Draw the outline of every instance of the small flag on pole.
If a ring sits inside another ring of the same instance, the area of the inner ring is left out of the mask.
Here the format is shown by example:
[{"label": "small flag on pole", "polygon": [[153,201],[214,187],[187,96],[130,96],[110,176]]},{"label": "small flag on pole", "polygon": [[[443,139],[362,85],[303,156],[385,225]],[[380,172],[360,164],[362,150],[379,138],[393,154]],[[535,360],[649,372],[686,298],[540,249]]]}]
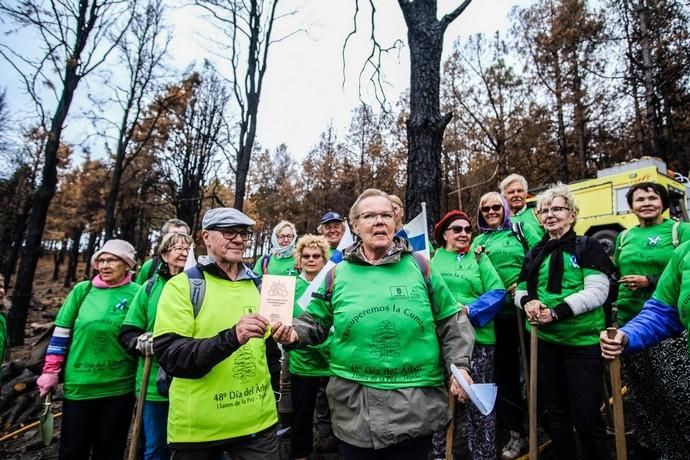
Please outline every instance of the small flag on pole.
[{"label": "small flag on pole", "polygon": [[297,302],[300,307],[305,311],[311,299],[312,294],[320,286],[328,272],[339,263],[343,260],[343,250],[354,244],[354,240],[348,224],[344,222],[345,228],[345,232],[339,244],[324,267],[317,275]]},{"label": "small flag on pole", "polygon": [[426,203],[422,203],[422,211],[414,218],[402,227],[404,228],[398,232],[397,236],[407,239],[412,247],[413,252],[422,254],[429,260],[430,256],[428,231],[426,213]]}]

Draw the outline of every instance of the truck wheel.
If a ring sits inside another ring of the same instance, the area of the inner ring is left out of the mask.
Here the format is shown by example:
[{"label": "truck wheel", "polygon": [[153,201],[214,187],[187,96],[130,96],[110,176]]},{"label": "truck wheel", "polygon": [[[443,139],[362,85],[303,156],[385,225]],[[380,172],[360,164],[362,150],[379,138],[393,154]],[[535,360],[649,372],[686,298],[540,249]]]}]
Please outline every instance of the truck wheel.
[{"label": "truck wheel", "polygon": [[618,232],[614,230],[610,229],[607,229],[598,231],[591,236],[601,244],[607,255],[612,256],[614,252],[615,247],[615,243]]}]

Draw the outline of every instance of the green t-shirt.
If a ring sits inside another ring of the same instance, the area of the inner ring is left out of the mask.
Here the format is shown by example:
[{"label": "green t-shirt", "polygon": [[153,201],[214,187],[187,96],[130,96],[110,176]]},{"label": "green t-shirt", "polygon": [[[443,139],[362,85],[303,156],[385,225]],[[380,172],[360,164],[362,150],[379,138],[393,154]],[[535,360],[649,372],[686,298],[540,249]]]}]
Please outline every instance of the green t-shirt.
[{"label": "green t-shirt", "polygon": [[424,278],[414,258],[408,254],[403,254],[399,262],[370,266],[344,261],[336,266],[331,302],[314,298],[306,310],[325,328],[334,327],[331,345],[330,370],[333,375],[378,389],[390,389],[414,387],[439,386],[444,384],[444,370],[441,362],[440,347],[435,328],[436,321],[450,317],[458,311],[459,307],[442,278],[432,270],[430,281],[437,310],[433,312]]},{"label": "green t-shirt", "polygon": [[515,223],[522,223],[523,227],[530,227],[532,232],[540,238],[544,236],[546,232],[536,216],[533,209],[526,206],[516,214],[511,216],[511,221]]},{"label": "green t-shirt", "polygon": [[156,273],[153,266],[154,260],[159,261],[158,256],[150,259],[143,263],[140,269],[137,273],[136,279],[136,283],[140,285],[144,285],[150,277],[151,277]]},{"label": "green t-shirt", "polygon": [[[485,246],[485,251],[496,271],[500,277],[506,289],[517,282],[526,254],[523,246],[511,229],[504,229],[495,231],[483,232],[474,239],[471,246],[471,251],[480,246]],[[541,239],[530,226],[523,226],[523,233],[530,249],[534,247]],[[514,297],[507,292],[505,304],[499,312],[500,316],[515,315]]]},{"label": "green t-shirt", "polygon": [[[579,315],[540,326],[538,332],[539,339],[553,343],[572,346],[585,346],[599,344],[599,334],[605,328],[604,309],[599,307]],[[584,289],[584,277],[594,274],[603,274],[596,270],[588,268],[580,268],[574,256],[563,251],[563,276],[561,293],[554,293],[547,291],[551,254],[547,255],[542,262],[539,272],[539,280],[537,288],[537,298],[550,309],[554,308],[563,302],[566,297]],[[527,290],[526,282],[521,282],[517,289]],[[531,325],[527,322],[527,330],[531,330]]]},{"label": "green t-shirt", "polygon": [[[314,346],[308,346],[290,351],[289,367],[290,373],[297,375],[318,377],[330,375],[328,359],[331,336],[329,336],[324,343]],[[303,313],[302,309],[297,303],[306,290],[310,283],[300,276],[296,279],[295,300],[295,304],[293,310],[293,317],[296,317]]]},{"label": "green t-shirt", "polygon": [[[195,443],[230,439],[257,433],[277,423],[277,414],[274,394],[272,390],[266,356],[265,338],[252,338],[200,378],[189,378],[174,377],[169,391],[168,442],[172,444],[183,443]],[[195,318],[190,296],[189,280],[184,273],[176,275],[165,284],[158,304],[153,338],[166,334],[172,334],[195,339],[215,337],[221,332],[234,326],[243,315],[258,312],[259,294],[252,279],[232,281],[203,272],[206,291],[199,313]]]},{"label": "green t-shirt", "polygon": [[[672,229],[676,222],[670,219],[665,219],[662,223],[649,227],[643,227],[635,226],[626,231],[619,233],[615,246],[614,261],[619,268],[622,276],[629,275],[658,276],[662,273],[673,253]],[[618,325],[622,326],[640,312],[644,304],[652,295],[653,287],[632,291],[624,284],[620,284],[617,302],[618,313],[617,317]],[[690,240],[690,223],[680,223],[677,228],[678,238],[681,243]]]},{"label": "green t-shirt", "polygon": [[[154,282],[149,296],[146,291],[148,282],[140,288],[133,300],[125,319],[123,325],[133,326],[144,331],[149,332],[153,331],[156,315],[156,308],[166,280],[159,275],[155,275]],[[167,397],[161,396],[158,391],[156,383],[156,378],[160,366],[157,359],[153,357],[145,398],[148,401],[168,401]],[[144,357],[139,357],[135,385],[135,391],[138,396],[140,393],[144,364]]]},{"label": "green t-shirt", "polygon": [[[274,275],[280,275],[297,276],[299,273],[296,267],[296,262],[293,256],[285,258],[279,258],[275,256],[271,256],[267,266],[267,274]],[[264,274],[262,266],[264,257],[268,256],[263,256],[258,258],[253,270],[256,275],[260,276]]]},{"label": "green t-shirt", "polygon": [[[431,261],[431,267],[442,276],[457,302],[467,305],[475,301],[485,292],[495,289],[504,289],[504,285],[486,254],[481,254],[479,263],[475,254],[471,252],[464,255],[448,251],[443,248],[438,248]],[[496,339],[494,328],[494,320],[482,327],[475,327],[475,343],[483,345],[495,345]]]},{"label": "green t-shirt", "polygon": [[91,281],[85,281],[77,284],[67,297],[59,311],[55,322],[56,326],[72,329],[71,340],[65,365],[64,393],[68,399],[83,400],[122,395],[133,391],[136,362],[135,358],[126,352],[118,340],[119,332],[132,300],[140,286],[136,282],[117,287],[104,289],[93,286],[79,306],[79,301]]},{"label": "green t-shirt", "polygon": [[685,242],[674,251],[672,257],[661,276],[652,297],[662,303],[671,306],[675,306],[679,311],[679,318],[684,327],[690,330],[690,242]]}]

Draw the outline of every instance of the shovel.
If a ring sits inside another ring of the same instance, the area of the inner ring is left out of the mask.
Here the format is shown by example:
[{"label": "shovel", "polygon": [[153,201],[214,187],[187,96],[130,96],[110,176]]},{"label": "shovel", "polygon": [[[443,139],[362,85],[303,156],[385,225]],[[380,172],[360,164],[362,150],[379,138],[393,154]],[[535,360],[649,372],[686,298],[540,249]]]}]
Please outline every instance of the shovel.
[{"label": "shovel", "polygon": [[48,393],[43,404],[43,410],[39,418],[39,423],[42,441],[45,446],[49,446],[52,441],[54,433],[54,417],[52,409],[52,394]]}]

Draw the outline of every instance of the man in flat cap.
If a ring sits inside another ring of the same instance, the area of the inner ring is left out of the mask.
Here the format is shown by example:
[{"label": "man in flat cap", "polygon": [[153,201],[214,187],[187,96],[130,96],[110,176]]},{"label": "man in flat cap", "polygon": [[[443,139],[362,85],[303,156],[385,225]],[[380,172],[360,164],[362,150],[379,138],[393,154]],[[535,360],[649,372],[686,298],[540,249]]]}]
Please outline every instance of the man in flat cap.
[{"label": "man in flat cap", "polygon": [[344,219],[342,215],[333,211],[329,211],[324,213],[317,228],[318,232],[325,237],[330,247],[330,255],[334,252],[343,236],[345,229]]},{"label": "man in flat cap", "polygon": [[223,452],[228,452],[231,458],[245,460],[278,458],[276,434],[277,414],[265,352],[265,337],[269,322],[258,314],[259,295],[251,269],[242,263],[242,256],[252,235],[250,228],[255,221],[234,208],[217,208],[207,211],[202,220],[202,235],[208,254],[208,262],[174,277],[166,284],[160,299],[154,331],[154,352],[164,370],[173,377],[169,393],[168,441],[174,458],[188,460],[220,458]]}]

